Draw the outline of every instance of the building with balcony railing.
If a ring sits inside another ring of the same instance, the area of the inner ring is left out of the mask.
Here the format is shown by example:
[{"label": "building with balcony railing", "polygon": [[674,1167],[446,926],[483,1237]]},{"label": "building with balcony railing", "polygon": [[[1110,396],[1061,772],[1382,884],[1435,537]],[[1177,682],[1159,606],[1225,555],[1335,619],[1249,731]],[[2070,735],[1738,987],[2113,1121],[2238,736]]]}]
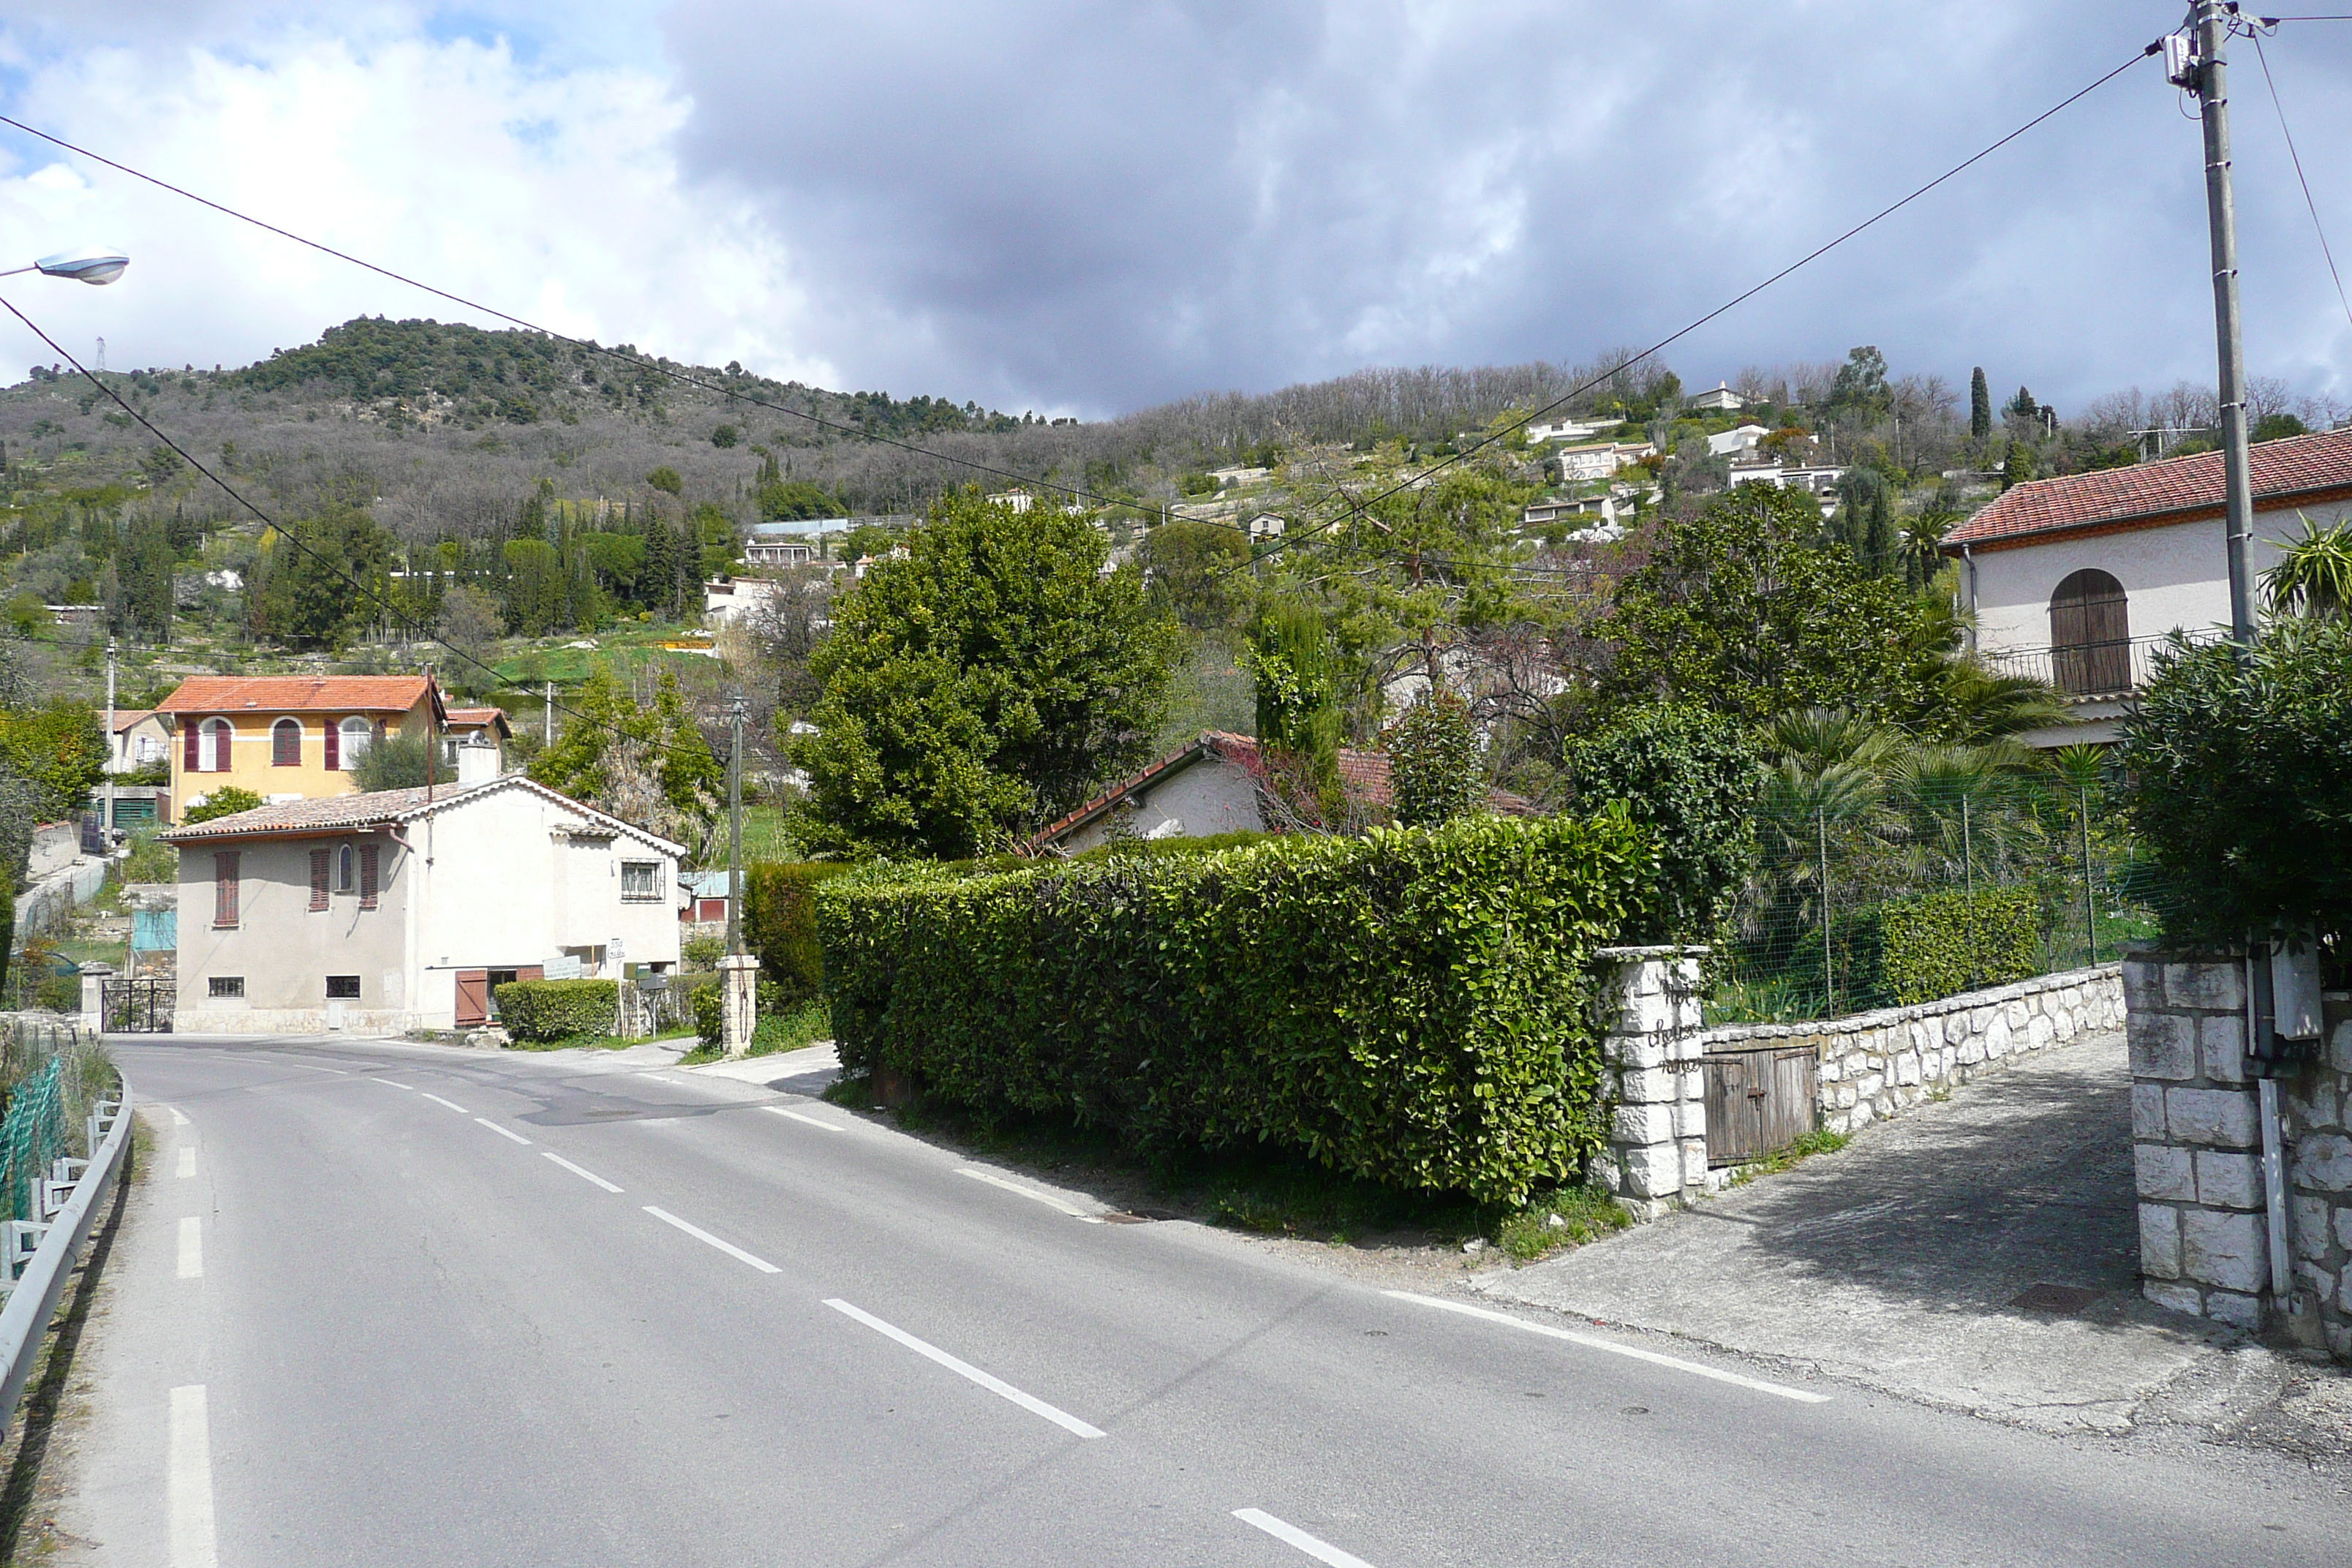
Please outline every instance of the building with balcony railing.
[{"label": "building with balcony railing", "polygon": [[[1944,537],[1942,549],[1958,560],[1977,649],[1993,668],[2045,679],[2067,698],[2073,721],[2022,738],[2043,746],[2113,741],[2173,633],[2199,641],[2224,635],[2231,620],[2221,453],[2210,452],[2017,485]],[[2282,541],[2300,533],[2304,519],[2326,527],[2352,512],[2352,429],[2258,444],[2250,449],[2256,506],[2249,564],[2257,574],[2275,563]]]}]

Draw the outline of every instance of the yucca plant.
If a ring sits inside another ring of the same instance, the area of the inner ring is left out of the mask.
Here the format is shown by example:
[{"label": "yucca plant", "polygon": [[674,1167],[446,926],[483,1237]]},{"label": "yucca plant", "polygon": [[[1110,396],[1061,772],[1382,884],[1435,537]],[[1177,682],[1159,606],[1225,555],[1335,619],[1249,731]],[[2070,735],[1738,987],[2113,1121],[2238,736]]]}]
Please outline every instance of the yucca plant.
[{"label": "yucca plant", "polygon": [[2297,615],[2305,618],[2342,620],[2352,616],[2352,525],[2340,523],[2323,529],[2300,513],[2304,535],[2284,544],[2279,563],[2264,574],[2265,606],[2275,616]]}]

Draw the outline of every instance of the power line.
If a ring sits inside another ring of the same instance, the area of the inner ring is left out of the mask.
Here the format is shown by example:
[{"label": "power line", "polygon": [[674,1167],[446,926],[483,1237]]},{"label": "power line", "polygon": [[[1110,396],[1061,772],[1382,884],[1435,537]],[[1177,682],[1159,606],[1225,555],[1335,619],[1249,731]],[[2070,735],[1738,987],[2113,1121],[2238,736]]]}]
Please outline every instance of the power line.
[{"label": "power line", "polygon": [[2257,51],[2257,57],[2300,184],[2329,271],[2348,324],[2352,324],[2352,299],[2348,299],[2303,166],[2266,57],[2260,28],[2248,32]]},{"label": "power line", "polygon": [[[419,629],[406,614],[336,562],[314,549],[194,456],[122,397],[9,300],[0,297],[0,304],[62,359],[183,461],[225,492],[299,552],[311,558],[377,606],[413,637]],[[662,752],[694,754],[686,748],[645,740],[609,721],[595,719],[575,709],[551,701],[551,707],[588,725]],[[441,637],[420,639],[437,642],[457,658],[504,680],[495,667]]]},{"label": "power line", "polygon": [[2160,39],[1973,154],[1759,283],[1646,348],[1529,414],[1485,437],[1454,455],[1360,503],[1351,502],[1348,511],[1305,531],[1286,534],[1271,549],[1248,563],[1255,565],[1295,543],[1320,533],[1402,491],[1416,487],[1488,446],[1504,439],[1713,321],[1942,185],[2162,49]]}]

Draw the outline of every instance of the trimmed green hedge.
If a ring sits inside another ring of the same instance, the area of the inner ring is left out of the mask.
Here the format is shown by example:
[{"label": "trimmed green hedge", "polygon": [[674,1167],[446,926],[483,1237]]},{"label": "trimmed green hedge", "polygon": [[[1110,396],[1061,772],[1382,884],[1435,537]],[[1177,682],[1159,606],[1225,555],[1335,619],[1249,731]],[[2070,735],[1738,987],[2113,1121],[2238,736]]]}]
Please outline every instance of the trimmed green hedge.
[{"label": "trimmed green hedge", "polygon": [[820,994],[823,983],[822,948],[816,929],[813,895],[817,885],[850,868],[843,864],[824,862],[780,863],[764,861],[747,868],[744,874],[743,934],[747,948],[760,956],[764,977],[777,987],[781,1007],[811,999]]},{"label": "trimmed green hedge", "polygon": [[893,1068],[931,1093],[982,1111],[1055,1114],[1113,1129],[1136,1147],[1273,1145],[1303,1152],[1326,1165],[1400,1187],[1465,1191],[1483,1200],[1518,1202],[1539,1182],[1570,1180],[1607,1135],[1588,957],[1635,920],[1655,868],[1643,835],[1619,810],[1591,820],[1473,817],[1433,830],[1380,830],[1361,838],[1289,837],[1222,853],[1118,858],[955,879],[930,868],[883,868],[831,882],[816,896],[832,1020],[847,1072]]},{"label": "trimmed green hedge", "polygon": [[1899,1005],[1909,1005],[2032,977],[2041,973],[2042,914],[2039,898],[2029,888],[2001,887],[1969,892],[1955,889],[1887,906],[1881,914],[1882,972]]},{"label": "trimmed green hedge", "polygon": [[613,980],[567,979],[511,982],[495,988],[500,1022],[513,1038],[542,1044],[582,1035],[608,1034],[617,1026],[618,984]]}]

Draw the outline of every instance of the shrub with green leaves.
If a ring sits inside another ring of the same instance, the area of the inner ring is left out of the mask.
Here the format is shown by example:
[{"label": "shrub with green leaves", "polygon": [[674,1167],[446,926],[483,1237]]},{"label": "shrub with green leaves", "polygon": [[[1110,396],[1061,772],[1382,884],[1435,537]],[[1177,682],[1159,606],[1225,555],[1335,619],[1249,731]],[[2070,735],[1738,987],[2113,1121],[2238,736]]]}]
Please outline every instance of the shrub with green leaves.
[{"label": "shrub with green leaves", "polygon": [[806,862],[803,863],[757,863],[746,868],[743,879],[743,935],[747,948],[760,956],[763,977],[774,984],[782,1009],[819,995],[823,982],[823,957],[812,897],[816,886],[848,868],[840,863]]},{"label": "shrub with green leaves", "polygon": [[1539,1184],[1571,1180],[1607,1136],[1589,956],[1643,916],[1651,858],[1642,833],[1620,812],[1591,819],[1471,817],[1433,830],[1383,829],[1360,838],[1298,836],[1205,856],[1124,857],[959,878],[928,868],[879,868],[828,882],[816,895],[832,1020],[846,1071],[897,1070],[932,1094],[987,1115],[1036,1113],[1108,1128],[1139,1150],[1269,1144],[1395,1187],[1461,1191],[1485,1201],[1519,1203]]},{"label": "shrub with green leaves", "polygon": [[1909,1005],[2030,978],[2041,973],[2042,912],[2039,899],[2030,888],[2002,887],[1974,890],[1954,889],[1885,906],[1879,917],[1882,975],[1899,1005]]},{"label": "shrub with green leaves", "polygon": [[1760,752],[1738,724],[1707,710],[1689,706],[1658,704],[1626,710],[1595,736],[1569,742],[1564,754],[1565,773],[1575,800],[1586,811],[1621,801],[1634,822],[1651,832],[1658,854],[1658,897],[1651,903],[1660,923],[1643,937],[1713,942],[1748,877],[1757,851],[1756,810],[1762,782]]},{"label": "shrub with green leaves", "polygon": [[1466,701],[1453,691],[1434,690],[1416,699],[1384,736],[1383,745],[1390,756],[1393,811],[1399,825],[1430,827],[1480,810],[1486,805],[1486,790],[1477,732]]},{"label": "shrub with green leaves", "polygon": [[260,795],[240,786],[226,785],[210,791],[203,801],[188,807],[183,815],[183,826],[191,826],[258,808],[265,804]]},{"label": "shrub with green leaves", "polygon": [[609,1034],[617,1026],[618,984],[612,980],[562,979],[511,982],[495,988],[500,1021],[512,1037],[537,1045],[582,1036]]}]

